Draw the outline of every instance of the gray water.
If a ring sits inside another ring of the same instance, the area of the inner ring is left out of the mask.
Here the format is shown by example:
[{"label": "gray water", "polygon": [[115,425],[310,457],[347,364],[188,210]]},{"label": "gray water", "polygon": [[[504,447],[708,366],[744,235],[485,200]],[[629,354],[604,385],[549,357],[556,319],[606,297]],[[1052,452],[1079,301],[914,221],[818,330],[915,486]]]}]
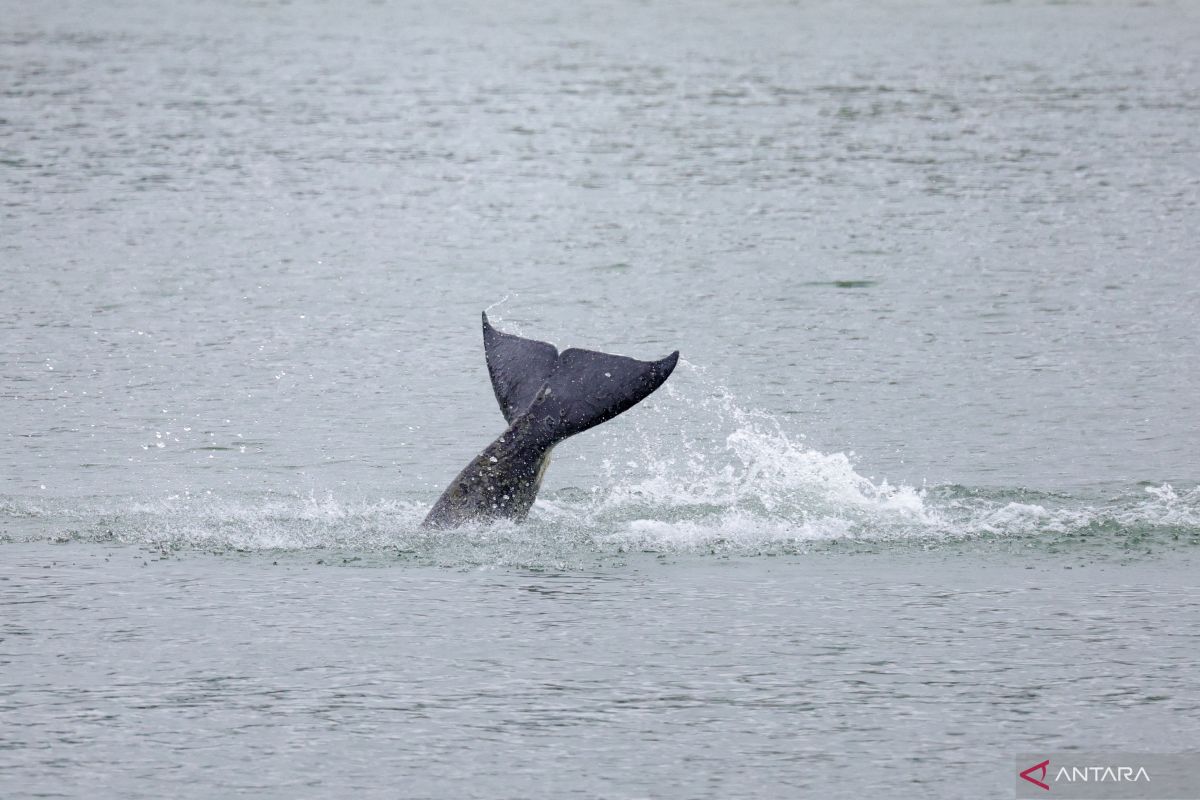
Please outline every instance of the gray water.
[{"label": "gray water", "polygon": [[[618,4],[0,3],[0,796],[544,797],[1012,796],[1012,753],[1088,747],[1166,752],[1200,749],[1198,402],[1200,395],[1200,9],[1189,3],[624,3]],[[663,389],[631,412],[560,446],[529,523],[432,534],[416,526],[448,480],[503,428],[482,361],[478,314],[484,307],[502,330],[652,359],[679,348],[685,360]]]}]

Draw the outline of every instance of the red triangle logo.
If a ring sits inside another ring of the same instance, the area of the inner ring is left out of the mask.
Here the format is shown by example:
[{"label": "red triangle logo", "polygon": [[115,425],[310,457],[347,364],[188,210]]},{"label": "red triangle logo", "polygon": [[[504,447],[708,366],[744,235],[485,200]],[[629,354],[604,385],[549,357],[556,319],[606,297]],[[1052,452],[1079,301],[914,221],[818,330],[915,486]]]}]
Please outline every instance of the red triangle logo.
[{"label": "red triangle logo", "polygon": [[[1048,791],[1050,788],[1048,784],[1044,782],[1047,776],[1049,758],[1019,773],[1019,777]],[[1040,772],[1040,779],[1031,775],[1036,772]]]}]

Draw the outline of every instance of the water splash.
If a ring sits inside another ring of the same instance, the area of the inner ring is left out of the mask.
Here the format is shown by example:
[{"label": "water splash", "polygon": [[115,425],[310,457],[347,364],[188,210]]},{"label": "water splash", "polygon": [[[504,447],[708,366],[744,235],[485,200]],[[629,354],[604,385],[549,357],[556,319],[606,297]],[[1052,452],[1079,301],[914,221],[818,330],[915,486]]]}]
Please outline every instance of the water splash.
[{"label": "water splash", "polygon": [[604,484],[581,496],[572,492],[549,493],[540,505],[557,523],[608,531],[609,542],[627,538],[631,544],[662,546],[701,546],[822,540],[850,537],[882,538],[935,529],[939,518],[926,504],[923,490],[873,481],[856,471],[850,454],[820,452],[789,432],[771,415],[741,407],[727,390],[718,387],[689,402],[689,411],[677,436],[663,437],[662,431],[672,429],[665,410],[680,399],[677,388],[667,390],[671,402],[657,408],[643,424],[622,457],[603,461]]},{"label": "water splash", "polygon": [[[702,388],[667,387],[668,403],[652,405],[622,457],[604,461],[605,482],[588,492],[550,492],[538,507],[554,524],[600,531],[600,541],[627,547],[745,552],[773,552],[829,541],[930,543],[1001,537],[1082,537],[1100,532],[1156,531],[1195,539],[1200,533],[1200,487],[1180,492],[1169,485],[1151,486],[1113,498],[1081,497],[1022,489],[978,490],[959,486],[923,488],[872,480],[856,470],[852,453],[825,453],[806,445],[803,436],[788,432],[777,418],[757,410],[743,408],[725,387],[705,384],[703,370],[682,362]],[[605,448],[622,449],[615,435]],[[677,406],[688,408],[681,422]],[[663,436],[674,428],[678,435]]]},{"label": "water splash", "polygon": [[1087,497],[1019,489],[983,490],[960,486],[915,487],[871,480],[856,470],[852,454],[820,452],[769,414],[742,407],[727,389],[707,383],[701,369],[681,361],[690,379],[666,386],[657,398],[623,424],[599,427],[600,442],[589,450],[615,454],[601,462],[602,479],[592,489],[566,488],[544,492],[526,525],[505,524],[441,532],[423,531],[418,527],[432,497],[411,494],[375,500],[346,500],[331,495],[229,494],[182,494],[164,498],[108,497],[84,499],[0,498],[0,540],[94,540],[136,543],[171,552],[180,550],[309,551],[388,554],[427,563],[456,565],[509,564],[567,567],[592,559],[642,550],[669,553],[780,554],[837,544],[878,546],[1026,540],[1041,548],[1098,547],[1121,551],[1158,544],[1200,545],[1200,490],[1153,484],[1112,497]]}]

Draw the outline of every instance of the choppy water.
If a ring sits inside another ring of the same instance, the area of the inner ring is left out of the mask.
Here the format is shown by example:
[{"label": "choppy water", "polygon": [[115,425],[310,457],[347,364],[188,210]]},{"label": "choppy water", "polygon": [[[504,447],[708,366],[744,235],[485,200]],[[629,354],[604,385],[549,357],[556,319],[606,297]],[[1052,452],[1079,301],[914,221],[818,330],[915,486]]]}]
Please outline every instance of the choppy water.
[{"label": "choppy water", "polygon": [[[6,796],[397,796],[1008,796],[1012,752],[1086,746],[1173,751],[1200,748],[1197,695],[1200,396],[1200,132],[1200,14],[1188,3],[560,4],[54,4],[0,3],[0,794]],[[648,358],[679,348],[686,359],[664,389],[629,414],[560,446],[529,524],[429,534],[415,527],[451,476],[500,430],[476,328],[482,308],[505,330]]]}]

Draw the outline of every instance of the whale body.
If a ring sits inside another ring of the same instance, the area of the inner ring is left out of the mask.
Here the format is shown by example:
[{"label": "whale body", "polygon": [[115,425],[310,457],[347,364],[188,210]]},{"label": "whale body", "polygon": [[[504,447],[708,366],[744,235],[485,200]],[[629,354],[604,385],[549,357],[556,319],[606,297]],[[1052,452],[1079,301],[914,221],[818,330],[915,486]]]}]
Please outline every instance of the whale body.
[{"label": "whale body", "polygon": [[422,522],[425,528],[447,528],[502,519],[524,520],[535,500],[553,448],[560,441],[595,426],[631,408],[661,386],[677,365],[678,350],[658,361],[644,361],[600,352],[573,348],[560,352],[551,344],[501,332],[491,326],[485,311],[482,316],[485,355],[493,390],[509,427],[456,476]]}]

